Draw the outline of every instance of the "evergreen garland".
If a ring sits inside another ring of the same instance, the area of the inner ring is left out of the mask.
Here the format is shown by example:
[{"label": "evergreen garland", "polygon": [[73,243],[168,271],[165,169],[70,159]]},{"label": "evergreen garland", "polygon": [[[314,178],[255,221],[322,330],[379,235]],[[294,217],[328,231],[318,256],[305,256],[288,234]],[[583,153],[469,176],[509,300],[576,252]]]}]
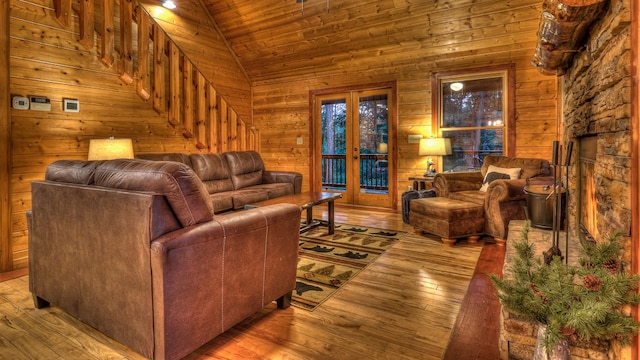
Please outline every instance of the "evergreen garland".
[{"label": "evergreen garland", "polygon": [[594,339],[605,340],[616,340],[626,344],[630,343],[631,335],[638,333],[639,323],[633,318],[620,312],[623,305],[635,305],[640,303],[640,295],[636,292],[640,275],[631,275],[623,273],[620,260],[621,246],[618,240],[619,234],[615,234],[599,244],[585,246],[584,252],[585,256],[579,260],[580,266],[566,265],[556,255],[548,266],[539,259],[534,257],[534,246],[527,241],[530,222],[526,221],[522,233],[522,240],[514,243],[516,255],[510,267],[514,279],[502,279],[496,274],[489,275],[497,290],[496,294],[505,308],[530,320],[541,322],[547,325],[544,343],[548,350],[553,349],[560,339],[568,338],[575,342],[589,341]]}]

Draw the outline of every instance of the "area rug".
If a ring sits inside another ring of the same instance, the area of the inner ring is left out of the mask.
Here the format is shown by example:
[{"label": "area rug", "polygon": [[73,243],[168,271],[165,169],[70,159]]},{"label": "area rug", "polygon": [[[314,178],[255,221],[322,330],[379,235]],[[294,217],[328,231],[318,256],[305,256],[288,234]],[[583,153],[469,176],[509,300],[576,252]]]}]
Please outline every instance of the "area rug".
[{"label": "area rug", "polygon": [[402,231],[391,230],[343,224],[336,224],[334,234],[329,235],[326,227],[317,227],[307,232],[300,234],[299,251],[299,257],[297,271],[296,287],[292,297],[292,305],[309,310],[313,310],[332,295],[340,288],[402,238],[406,233]]}]

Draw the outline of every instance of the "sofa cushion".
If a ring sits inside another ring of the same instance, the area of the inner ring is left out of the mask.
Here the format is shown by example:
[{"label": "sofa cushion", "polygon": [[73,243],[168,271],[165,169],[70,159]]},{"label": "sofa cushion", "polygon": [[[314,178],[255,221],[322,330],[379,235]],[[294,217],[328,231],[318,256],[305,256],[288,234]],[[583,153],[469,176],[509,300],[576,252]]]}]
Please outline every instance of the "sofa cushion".
[{"label": "sofa cushion", "polygon": [[60,160],[59,160],[47,166],[45,177],[46,180],[68,183],[90,185],[94,183],[94,175],[96,167],[102,163],[102,161]]},{"label": "sofa cushion", "polygon": [[487,196],[487,193],[482,191],[476,190],[467,190],[463,191],[453,192],[449,194],[448,198],[456,200],[468,202],[473,203],[479,205],[484,205],[485,200]]},{"label": "sofa cushion", "polygon": [[242,189],[240,190],[232,191],[231,195],[233,199],[233,206],[234,210],[243,209],[246,205],[251,204],[257,202],[264,201],[269,199],[267,191],[262,190]]},{"label": "sofa cushion", "polygon": [[264,169],[264,164],[260,155],[254,151],[230,151],[223,154],[226,158],[234,188],[236,190],[263,183],[262,182],[262,178]]},{"label": "sofa cushion", "polygon": [[204,184],[209,194],[219,193],[225,191],[230,191],[234,189],[226,159],[223,154],[215,153],[209,153],[205,154],[191,154],[190,157],[192,164],[193,170]]},{"label": "sofa cushion", "polygon": [[521,168],[522,170],[519,178],[524,179],[537,176],[546,176],[550,174],[548,161],[543,159],[529,158],[514,158],[502,156],[490,155],[484,158],[483,164],[481,170],[483,178],[486,174],[490,165],[505,168]]},{"label": "sofa cushion", "polygon": [[171,161],[180,162],[192,167],[192,164],[189,155],[181,153],[166,153],[162,154],[136,154],[135,158],[157,161]]},{"label": "sofa cushion", "polygon": [[224,191],[226,192],[214,193],[209,195],[212,201],[214,209],[214,213],[217,214],[223,212],[228,211],[233,209],[233,201],[232,192],[228,191]]},{"label": "sofa cushion", "polygon": [[271,183],[267,184],[262,184],[253,186],[249,189],[253,190],[258,189],[262,190],[268,194],[268,198],[270,199],[283,196],[290,195],[294,194],[294,188],[293,184],[289,183]]},{"label": "sofa cushion", "polygon": [[503,168],[492,165],[489,165],[488,169],[484,177],[483,183],[479,191],[486,192],[488,187],[490,183],[496,180],[514,180],[519,178],[521,173],[522,168]]},{"label": "sofa cushion", "polygon": [[142,191],[149,191],[164,195],[180,223],[185,227],[212,220],[213,216],[213,206],[204,186],[193,171],[186,164],[169,161],[152,161],[136,159],[116,159],[102,162],[95,170],[94,181],[95,185],[104,187]]}]

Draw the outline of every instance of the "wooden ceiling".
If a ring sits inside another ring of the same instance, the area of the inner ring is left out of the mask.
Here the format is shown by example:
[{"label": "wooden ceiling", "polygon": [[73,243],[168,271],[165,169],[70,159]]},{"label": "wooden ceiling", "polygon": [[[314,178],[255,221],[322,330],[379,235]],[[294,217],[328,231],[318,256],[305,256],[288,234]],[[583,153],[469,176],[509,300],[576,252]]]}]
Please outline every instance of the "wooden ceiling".
[{"label": "wooden ceiling", "polygon": [[332,72],[363,71],[381,67],[398,66],[423,62],[446,62],[447,58],[459,57],[466,54],[477,56],[485,53],[517,51],[524,48],[530,49],[535,41],[541,8],[541,0],[379,0],[373,1],[351,0],[305,0],[304,5],[296,0],[201,0],[252,81],[323,74]]}]

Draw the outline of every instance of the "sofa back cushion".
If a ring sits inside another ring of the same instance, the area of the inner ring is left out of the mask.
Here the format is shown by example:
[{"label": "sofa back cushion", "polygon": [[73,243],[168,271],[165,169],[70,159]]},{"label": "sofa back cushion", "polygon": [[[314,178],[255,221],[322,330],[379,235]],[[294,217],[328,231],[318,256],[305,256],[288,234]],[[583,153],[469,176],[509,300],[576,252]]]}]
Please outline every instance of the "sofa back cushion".
[{"label": "sofa back cushion", "polygon": [[136,154],[135,157],[139,159],[143,159],[157,161],[169,161],[180,162],[185,164],[192,168],[192,164],[189,155],[181,153],[165,153],[163,154]]},{"label": "sofa back cushion", "polygon": [[134,159],[119,159],[106,161],[98,165],[95,171],[94,178],[95,185],[111,188],[154,192],[164,196],[183,227],[189,226],[208,221],[213,220],[213,206],[204,186],[193,171],[186,164],[170,161],[153,161]]},{"label": "sofa back cushion", "polygon": [[45,180],[67,183],[90,185],[94,183],[94,175],[96,167],[102,163],[102,161],[60,160],[59,160],[47,166],[45,174]]},{"label": "sofa back cushion", "polygon": [[203,183],[208,193],[211,194],[233,190],[233,186],[225,157],[221,154],[217,153],[208,153],[206,154],[191,154],[190,157],[193,168],[194,171]]},{"label": "sofa back cushion", "polygon": [[550,174],[548,161],[544,159],[526,158],[515,158],[493,155],[485,156],[481,170],[483,178],[485,177],[489,167],[491,165],[503,168],[522,168],[519,178],[524,179],[537,176],[547,176]]},{"label": "sofa back cushion", "polygon": [[264,164],[260,155],[254,151],[233,151],[224,153],[228,164],[231,175],[231,179],[236,190],[250,186],[262,184],[262,178],[264,170]]}]

